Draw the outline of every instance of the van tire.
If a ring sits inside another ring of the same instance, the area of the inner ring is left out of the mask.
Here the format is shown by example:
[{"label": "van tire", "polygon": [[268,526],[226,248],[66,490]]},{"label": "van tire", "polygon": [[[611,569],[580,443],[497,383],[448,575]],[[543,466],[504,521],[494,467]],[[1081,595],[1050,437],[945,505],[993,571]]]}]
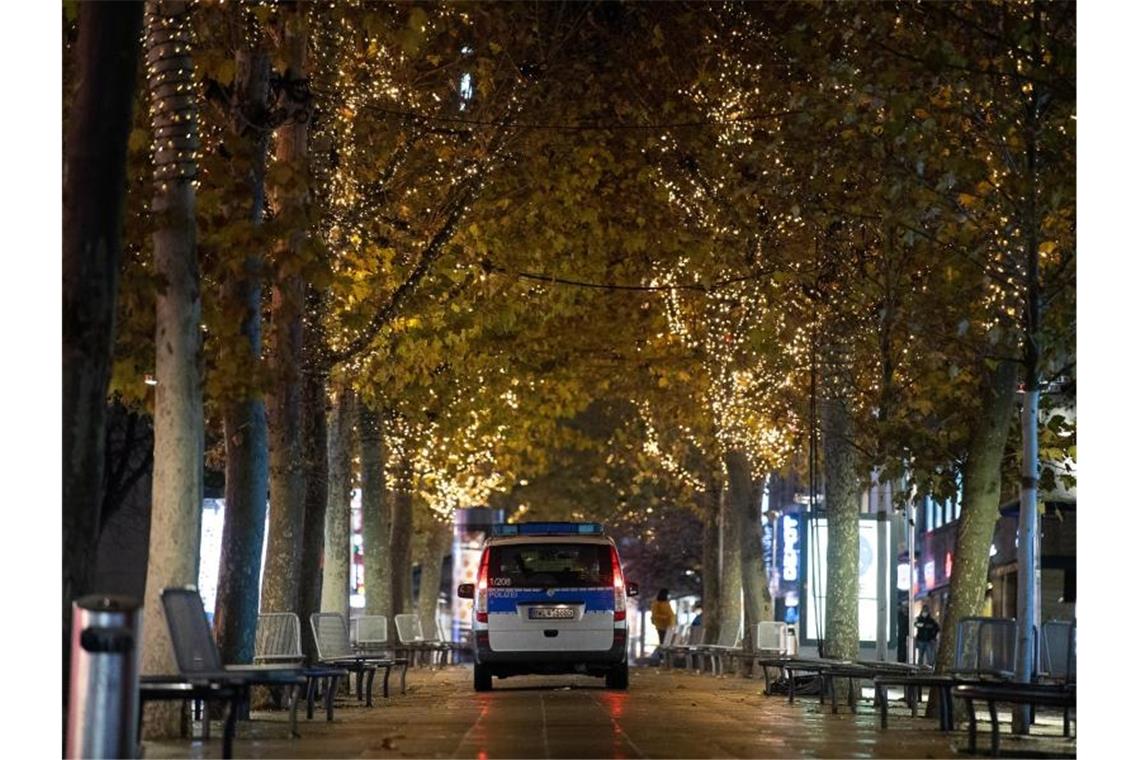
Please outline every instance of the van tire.
[{"label": "van tire", "polygon": [[605,679],[605,683],[607,688],[619,690],[627,690],[629,683],[629,671],[628,662],[624,662],[607,672]]},{"label": "van tire", "polygon": [[477,692],[483,692],[492,690],[492,674],[487,666],[476,663],[474,666],[474,690]]}]

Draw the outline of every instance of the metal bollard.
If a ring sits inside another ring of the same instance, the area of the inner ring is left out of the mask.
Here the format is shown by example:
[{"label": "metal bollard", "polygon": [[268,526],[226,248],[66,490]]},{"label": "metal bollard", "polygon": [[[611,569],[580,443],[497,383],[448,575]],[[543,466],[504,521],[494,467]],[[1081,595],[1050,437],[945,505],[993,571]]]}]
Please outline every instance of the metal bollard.
[{"label": "metal bollard", "polygon": [[139,656],[141,605],[129,597],[92,595],[76,600],[73,605],[70,688],[66,753],[67,758],[105,758],[134,757],[137,752],[137,736],[139,701]]}]

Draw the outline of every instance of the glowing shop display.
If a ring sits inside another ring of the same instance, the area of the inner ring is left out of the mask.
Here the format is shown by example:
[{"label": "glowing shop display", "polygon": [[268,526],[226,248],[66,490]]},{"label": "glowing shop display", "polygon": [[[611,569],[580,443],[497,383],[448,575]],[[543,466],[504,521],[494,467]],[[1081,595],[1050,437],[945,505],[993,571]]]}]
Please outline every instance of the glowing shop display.
[{"label": "glowing shop display", "polygon": [[[881,599],[890,599],[889,577],[885,579],[881,587],[877,584],[879,551],[878,542],[878,521],[860,520],[859,527],[860,546],[858,614],[860,640],[872,642],[876,640],[878,627],[879,603]],[[801,612],[806,622],[805,638],[816,639],[818,630],[826,636],[827,553],[828,537],[826,517],[815,520],[819,527],[812,527],[809,523],[805,525],[807,552],[807,578],[804,597],[801,601]],[[818,557],[818,575],[813,561],[812,556]],[[811,548],[810,544],[813,539],[818,539],[817,548]],[[884,625],[889,625],[889,621],[884,620]]]}]

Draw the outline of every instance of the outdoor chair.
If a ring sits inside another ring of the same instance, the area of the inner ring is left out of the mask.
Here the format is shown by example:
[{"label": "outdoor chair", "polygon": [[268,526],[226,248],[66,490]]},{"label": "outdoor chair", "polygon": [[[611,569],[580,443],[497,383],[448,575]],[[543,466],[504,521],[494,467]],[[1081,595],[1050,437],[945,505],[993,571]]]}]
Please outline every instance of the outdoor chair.
[{"label": "outdoor chair", "polygon": [[427,664],[432,664],[436,654],[446,655],[451,649],[437,639],[428,640],[424,638],[421,621],[418,613],[405,613],[395,615],[395,621],[399,643],[399,648],[407,652],[408,659],[414,661],[418,652],[423,663],[426,659]]},{"label": "outdoor chair", "polygon": [[[356,674],[357,700],[365,699],[367,706],[371,707],[373,682],[377,668],[384,668],[383,695],[389,697],[389,680],[392,667],[398,663],[390,658],[354,652],[350,643],[347,623],[341,613],[313,613],[309,619],[317,649],[317,663],[326,666],[343,668]],[[406,692],[406,662],[401,673],[401,693]]]},{"label": "outdoor chair", "polygon": [[441,645],[446,646],[450,655],[450,663],[454,665],[460,661],[460,655],[465,652],[469,652],[471,648],[469,644],[462,642],[453,641],[451,637],[451,628],[442,624],[441,620],[437,619],[437,630],[439,633]]},{"label": "outdoor chair", "polygon": [[352,619],[350,623],[351,642],[354,653],[375,657],[380,657],[392,660],[393,665],[401,668],[401,693],[405,691],[406,673],[409,662],[408,658],[396,656],[395,649],[389,637],[387,616],[381,615],[361,615]]},{"label": "outdoor chair", "polygon": [[[775,621],[763,621],[753,625],[752,630],[753,651],[749,651],[739,647],[731,650],[724,655],[731,659],[749,663],[751,672],[754,676],[758,667],[763,669],[767,691],[770,681],[767,668],[771,666],[771,658],[782,658],[790,655],[790,640],[789,632],[791,628],[787,623]],[[738,668],[741,675],[745,674],[745,669],[742,665]]]},{"label": "outdoor chair", "polygon": [[673,665],[673,658],[681,646],[684,646],[687,641],[690,628],[687,626],[679,628],[672,628],[667,631],[665,641],[658,645],[657,651],[661,656],[661,663],[665,665],[665,669],[672,669]]},{"label": "outdoor chair", "polygon": [[653,655],[656,659],[656,664],[660,665],[664,664],[667,655],[678,635],[678,631],[674,627],[667,630],[663,639],[659,641]]},{"label": "outdoor chair", "polygon": [[684,659],[685,668],[689,669],[693,667],[694,658],[704,643],[704,631],[703,626],[693,625],[689,627],[688,637],[686,643],[674,647],[675,653],[681,655]]},{"label": "outdoor chair", "polygon": [[331,722],[334,718],[334,698],[340,678],[348,679],[348,671],[338,667],[305,667],[301,644],[301,632],[299,619],[295,613],[266,613],[258,615],[254,659],[254,664],[288,664],[297,667],[306,678],[306,716],[311,720],[314,715],[314,702],[319,686],[322,690],[325,702],[326,719]]},{"label": "outdoor chair", "polygon": [[1041,682],[1076,683],[1076,621],[1049,620],[1042,624],[1041,647],[1041,659],[1037,680]]},{"label": "outdoor chair", "polygon": [[722,625],[715,643],[702,645],[693,649],[694,657],[700,657],[699,668],[700,672],[704,672],[706,661],[711,667],[712,675],[724,674],[724,659],[735,653],[741,652],[742,637],[740,633],[739,626],[731,623]]},{"label": "outdoor chair", "polygon": [[1016,620],[1008,618],[967,617],[961,619],[957,625],[955,647],[955,661],[950,673],[958,677],[1007,680],[1013,677],[1016,667],[1018,652],[1018,636]]},{"label": "outdoor chair", "polygon": [[392,649],[388,634],[388,618],[383,615],[360,615],[350,620],[350,639],[354,651],[361,654],[388,655]]},{"label": "outdoor chair", "polygon": [[[248,710],[250,686],[259,685],[285,688],[288,694],[291,734],[297,736],[296,715],[299,691],[308,682],[299,668],[279,664],[223,665],[213,637],[198,590],[193,587],[171,587],[163,590],[161,595],[168,627],[181,679],[192,684],[237,687],[241,693],[241,710],[244,715]],[[151,685],[170,680],[170,676],[148,678]]]},{"label": "outdoor chair", "polygon": [[951,694],[954,688],[961,685],[983,685],[1012,679],[1016,667],[1017,641],[1016,620],[1004,618],[968,617],[960,620],[955,631],[955,657],[952,666],[942,674],[936,674],[928,667],[911,673],[903,672],[879,673],[874,679],[876,698],[879,702],[881,728],[887,729],[887,686],[897,686],[903,689],[904,698],[911,708],[912,715],[917,715],[917,703],[922,702],[922,688],[938,692],[939,717],[941,730],[950,731],[955,727],[954,706]]}]

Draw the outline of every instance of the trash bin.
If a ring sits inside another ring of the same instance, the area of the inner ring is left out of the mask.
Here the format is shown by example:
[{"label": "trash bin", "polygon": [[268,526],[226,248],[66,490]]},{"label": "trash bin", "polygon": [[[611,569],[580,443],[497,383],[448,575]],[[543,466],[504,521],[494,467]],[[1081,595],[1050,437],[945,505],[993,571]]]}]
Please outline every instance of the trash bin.
[{"label": "trash bin", "polygon": [[93,595],[73,601],[70,686],[66,751],[68,758],[105,758],[134,757],[137,751],[137,735],[139,700],[139,657],[141,606],[130,597]]}]

